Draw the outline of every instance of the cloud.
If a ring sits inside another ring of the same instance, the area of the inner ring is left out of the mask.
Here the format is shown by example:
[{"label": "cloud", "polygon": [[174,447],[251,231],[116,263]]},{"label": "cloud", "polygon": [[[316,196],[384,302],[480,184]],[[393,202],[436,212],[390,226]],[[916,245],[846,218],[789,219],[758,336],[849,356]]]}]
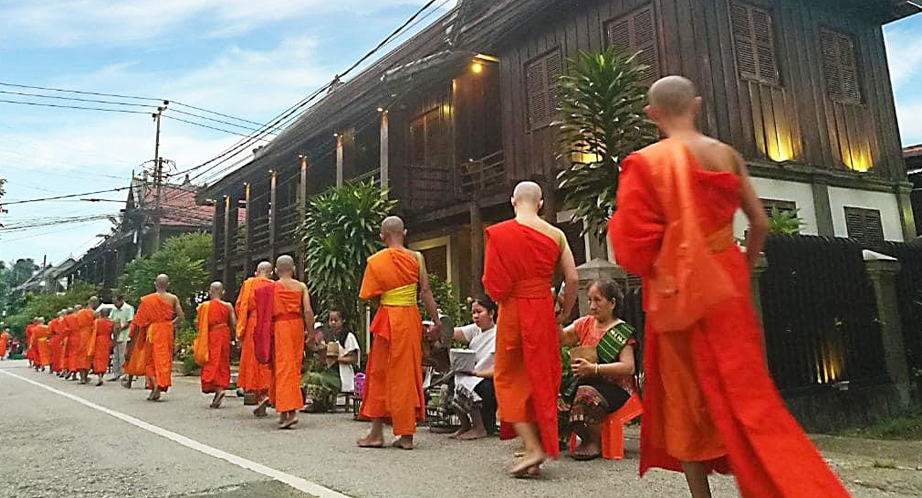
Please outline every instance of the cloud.
[{"label": "cloud", "polygon": [[918,35],[922,26],[922,20],[915,18],[908,18],[886,27],[885,33],[888,61],[893,86],[900,131],[904,146],[922,143],[922,94],[917,83],[922,76],[922,38]]},{"label": "cloud", "polygon": [[3,7],[4,12],[0,24],[0,41],[8,45],[22,45],[52,47],[73,47],[93,45],[106,45],[139,44],[143,42],[164,43],[169,36],[190,37],[230,36],[243,34],[274,23],[308,16],[315,18],[338,13],[367,16],[395,7],[425,4],[424,0],[340,0],[333,2],[325,0],[272,0],[268,2],[255,2],[251,0],[124,0],[116,2],[109,0],[6,0]]}]

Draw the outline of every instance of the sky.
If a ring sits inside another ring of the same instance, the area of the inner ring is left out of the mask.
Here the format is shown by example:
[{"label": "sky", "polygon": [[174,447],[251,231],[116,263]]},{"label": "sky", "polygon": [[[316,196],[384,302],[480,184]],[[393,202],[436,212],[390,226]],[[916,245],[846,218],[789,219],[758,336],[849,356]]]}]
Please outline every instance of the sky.
[{"label": "sky", "polygon": [[[69,89],[171,100],[263,124],[326,83],[369,50],[423,5],[427,0],[167,0],[0,0],[0,83]],[[0,85],[0,99],[92,107],[97,103],[44,99],[4,92],[35,93],[99,100],[115,100],[152,106],[118,108],[147,111],[140,115],[17,105],[0,102],[0,178],[8,179],[4,203],[122,187],[154,154],[155,125],[149,114],[156,102],[83,95],[71,95]],[[55,264],[71,256],[79,257],[113,228],[105,216],[117,216],[127,193],[111,192],[88,196],[122,202],[89,202],[77,199],[7,205],[0,221],[10,227],[30,222],[41,223],[68,217],[85,219],[96,215],[97,221],[0,232],[0,260],[11,261],[25,256]],[[903,145],[922,144],[922,47],[922,14],[884,27]],[[238,136],[169,119],[162,120],[161,156],[174,161],[178,170],[192,167],[218,154],[239,140]],[[246,134],[246,129],[175,113],[175,109],[203,113],[172,103],[164,114]],[[453,5],[455,0],[439,0],[425,18],[406,34],[414,33]],[[210,115],[217,119],[249,127],[246,122]]]}]

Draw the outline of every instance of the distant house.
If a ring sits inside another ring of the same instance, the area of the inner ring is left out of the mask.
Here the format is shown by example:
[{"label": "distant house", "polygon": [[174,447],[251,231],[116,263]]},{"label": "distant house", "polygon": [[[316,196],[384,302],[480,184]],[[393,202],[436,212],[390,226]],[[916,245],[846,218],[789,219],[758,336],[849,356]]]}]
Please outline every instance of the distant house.
[{"label": "distant house", "polygon": [[917,234],[922,235],[922,144],[908,147],[903,150],[904,157],[906,164],[908,179],[912,183],[913,187],[911,195],[911,202],[916,225]]},{"label": "distant house", "polygon": [[[199,202],[215,201],[214,261],[224,281],[238,281],[237,274],[251,272],[256,260],[299,250],[295,231],[300,215],[299,203],[307,196],[354,179],[372,179],[388,189],[409,225],[413,247],[423,252],[430,271],[450,280],[463,296],[478,292],[482,267],[484,226],[512,216],[508,202],[514,182],[533,179],[545,185],[547,217],[564,227],[579,263],[608,254],[605,248],[579,236],[582,223],[570,223],[570,214],[561,210],[555,177],[565,164],[559,155],[553,123],[559,101],[557,78],[566,71],[566,59],[582,51],[599,51],[611,45],[629,53],[640,52],[640,61],[650,66],[649,82],[662,75],[683,74],[695,81],[705,100],[700,125],[705,132],[737,147],[747,160],[756,188],[769,209],[798,210],[805,223],[803,234],[900,241],[916,236],[910,208],[910,189],[902,154],[881,26],[921,10],[915,3],[895,0],[597,0],[577,2],[558,0],[461,0],[455,8],[348,81],[341,83],[243,166],[200,192]],[[740,220],[735,228],[740,236],[745,228]]]},{"label": "distant house", "polygon": [[73,270],[78,263],[71,257],[57,265],[45,267],[37,272],[28,280],[21,285],[12,290],[13,294],[30,292],[35,293],[50,293],[66,291],[72,281]]},{"label": "distant house", "polygon": [[[140,178],[134,177],[121,216],[112,232],[97,245],[85,253],[68,272],[67,277],[99,285],[104,288],[114,287],[126,264],[138,256],[149,255],[156,250],[154,246],[153,221],[156,210],[156,185],[145,176]],[[197,187],[187,181],[182,184],[164,184],[161,188],[161,243],[171,237],[194,232],[207,232],[211,230],[213,208],[196,205],[195,199]]]}]

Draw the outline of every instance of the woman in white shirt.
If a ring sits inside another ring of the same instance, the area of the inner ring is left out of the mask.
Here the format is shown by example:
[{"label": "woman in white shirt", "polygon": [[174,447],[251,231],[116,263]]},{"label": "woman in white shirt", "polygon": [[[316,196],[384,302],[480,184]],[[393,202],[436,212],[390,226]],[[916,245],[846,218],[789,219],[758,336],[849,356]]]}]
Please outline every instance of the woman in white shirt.
[{"label": "woman in white shirt", "polygon": [[474,323],[454,330],[455,340],[467,343],[469,349],[475,352],[475,369],[469,372],[458,372],[455,377],[455,386],[451,402],[451,406],[461,419],[461,428],[449,437],[464,440],[473,440],[485,437],[495,429],[497,407],[493,381],[496,331],[496,322],[497,305],[488,298],[479,298],[472,302],[472,316]]},{"label": "woman in white shirt", "polygon": [[[341,310],[331,309],[328,314],[329,337],[327,337],[323,347],[328,353],[326,365],[320,372],[308,372],[302,376],[306,400],[305,412],[312,413],[325,412],[334,407],[336,398],[339,393],[354,393],[355,367],[358,363],[360,351],[358,342],[355,336],[345,328],[345,315]],[[328,345],[336,342],[337,347],[331,349]],[[330,356],[328,352],[336,352],[336,356]]]}]

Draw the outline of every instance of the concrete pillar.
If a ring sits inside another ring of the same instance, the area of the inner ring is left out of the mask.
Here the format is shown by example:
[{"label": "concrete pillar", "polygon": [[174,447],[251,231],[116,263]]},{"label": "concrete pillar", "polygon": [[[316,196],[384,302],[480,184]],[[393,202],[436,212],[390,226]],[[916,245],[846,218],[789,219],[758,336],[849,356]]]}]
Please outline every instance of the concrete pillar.
[{"label": "concrete pillar", "polygon": [[863,253],[866,271],[874,289],[878,313],[887,372],[897,391],[900,398],[900,408],[905,409],[911,406],[912,388],[904,343],[896,284],[896,278],[900,270],[900,264],[897,259],[865,249]]},{"label": "concrete pillar", "polygon": [[336,162],[336,187],[342,187],[344,180],[344,145],[342,133],[337,133],[335,137],[336,139],[336,150],[335,154]]},{"label": "concrete pillar", "polygon": [[813,183],[811,184],[813,196],[816,219],[817,232],[819,236],[831,237],[835,236],[829,193],[829,188],[825,181],[815,177]]},{"label": "concrete pillar", "polygon": [[379,162],[380,185],[381,189],[387,192],[390,186],[389,169],[389,116],[387,110],[382,110],[380,118],[380,153]]},{"label": "concrete pillar", "polygon": [[916,222],[911,201],[912,187],[911,183],[910,184],[900,185],[895,188],[895,194],[897,199],[903,231],[904,241],[912,241],[918,235],[916,232]]},{"label": "concrete pillar", "polygon": [[278,209],[277,196],[277,175],[275,171],[270,171],[270,201],[268,222],[269,224],[268,230],[270,251],[270,261],[274,263],[277,255],[276,234]]},{"label": "concrete pillar", "polygon": [[244,250],[245,254],[244,263],[244,272],[247,277],[251,276],[255,270],[255,264],[253,261],[253,255],[252,230],[254,225],[253,221],[255,217],[255,211],[251,205],[251,191],[250,184],[246,182],[244,196],[245,212],[244,229],[245,245]]},{"label": "concrete pillar", "polygon": [[[298,195],[299,227],[303,227],[306,220],[306,212],[308,189],[308,159],[303,154],[300,158],[300,175]],[[302,281],[306,280],[304,244],[299,241],[297,243],[297,270]]]}]

